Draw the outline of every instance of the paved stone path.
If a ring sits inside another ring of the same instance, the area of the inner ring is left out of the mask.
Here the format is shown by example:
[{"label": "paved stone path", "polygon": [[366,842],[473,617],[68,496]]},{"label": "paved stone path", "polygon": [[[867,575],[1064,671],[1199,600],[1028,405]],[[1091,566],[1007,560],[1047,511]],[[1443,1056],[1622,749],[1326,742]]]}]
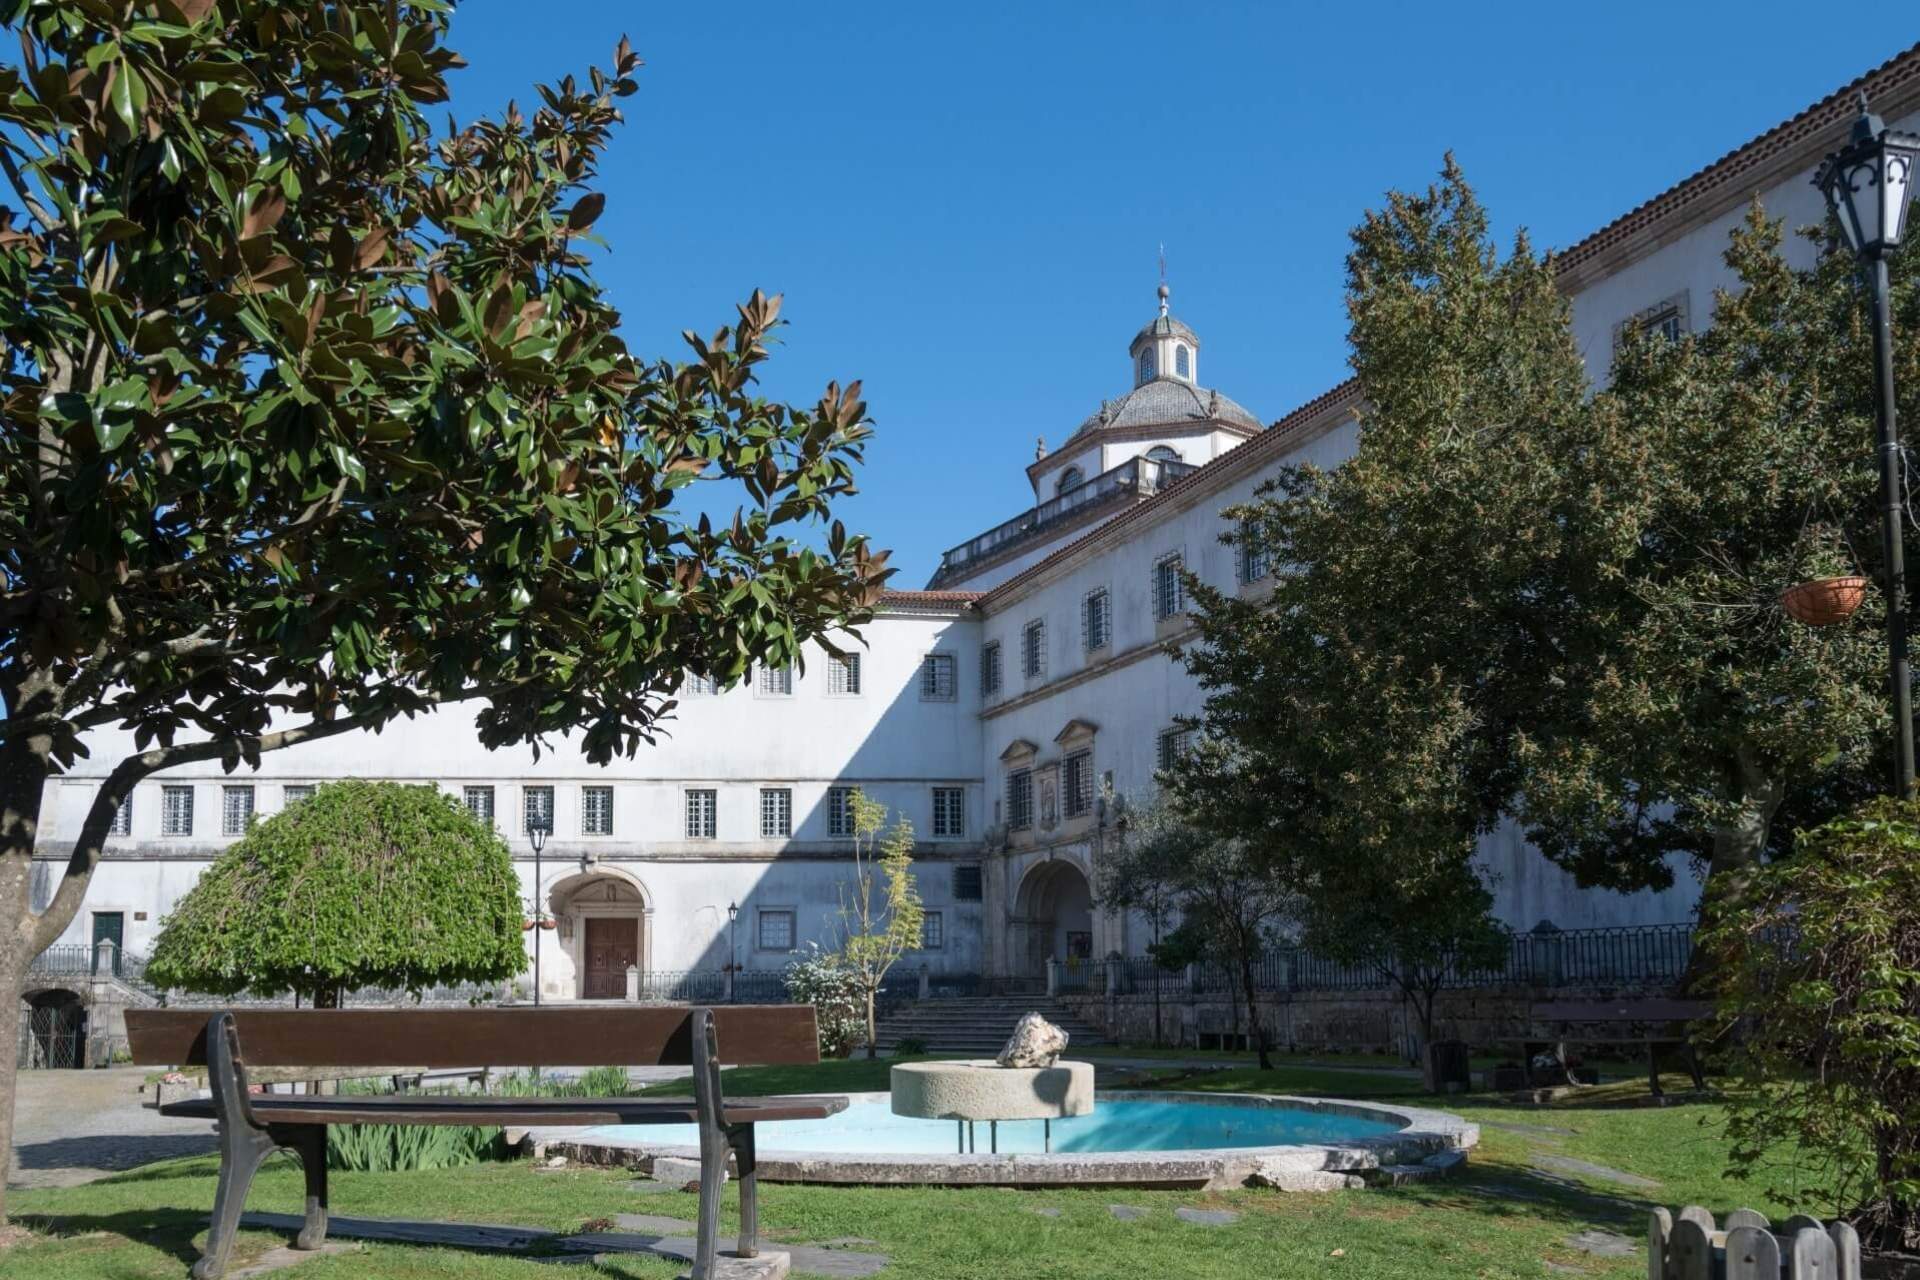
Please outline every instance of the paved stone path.
[{"label": "paved stone path", "polygon": [[1120,1221],[1135,1221],[1143,1219],[1147,1216],[1147,1210],[1135,1206],[1119,1205],[1109,1205],[1108,1209],[1113,1218]]},{"label": "paved stone path", "polygon": [[167,1118],[141,1105],[140,1086],[148,1071],[134,1066],[89,1070],[38,1070],[19,1073],[13,1150],[8,1186],[72,1186],[160,1160],[215,1151],[212,1121]]},{"label": "paved stone path", "polygon": [[1175,1216],[1181,1220],[1195,1225],[1218,1227],[1230,1225],[1238,1221],[1241,1215],[1237,1212],[1228,1210],[1212,1210],[1184,1207],[1175,1209]]},{"label": "paved stone path", "polygon": [[1656,1180],[1586,1161],[1559,1155],[1536,1153],[1532,1154],[1531,1163],[1535,1168],[1555,1173],[1582,1175],[1623,1186],[1641,1190],[1656,1190],[1662,1185]]}]

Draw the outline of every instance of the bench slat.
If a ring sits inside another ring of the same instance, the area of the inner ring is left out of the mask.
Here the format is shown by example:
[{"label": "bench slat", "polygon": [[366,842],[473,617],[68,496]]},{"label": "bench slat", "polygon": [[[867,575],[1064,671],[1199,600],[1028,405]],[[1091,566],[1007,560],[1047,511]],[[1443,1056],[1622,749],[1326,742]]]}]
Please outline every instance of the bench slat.
[{"label": "bench slat", "polygon": [[1693,1020],[1709,1016],[1714,1006],[1708,1001],[1667,998],[1651,998],[1608,1002],[1544,1001],[1531,1006],[1531,1016],[1536,1021],[1559,1022],[1652,1022]]},{"label": "bench slat", "polygon": [[[560,1099],[399,1095],[351,1096],[254,1095],[249,1102],[259,1122],[279,1124],[386,1124],[435,1126],[468,1125],[513,1127],[690,1124],[698,1121],[697,1109],[691,1100],[615,1098]],[[847,1101],[844,1097],[794,1096],[766,1098],[729,1098],[722,1104],[723,1123],[733,1124],[826,1118],[845,1109]],[[189,1099],[160,1107],[161,1114],[174,1117],[215,1118],[216,1110],[213,1099]]]},{"label": "bench slat", "polygon": [[[681,1007],[546,1006],[542,1008],[306,1010],[240,1009],[233,1013],[246,1066],[353,1067],[405,1066],[410,1068],[689,1065],[692,1061],[692,1009]],[[724,1062],[730,1065],[799,1065],[819,1061],[815,1015],[811,1005],[739,1006],[712,1008]],[[206,1064],[205,1030],[214,1009],[128,1009],[125,1014],[133,1062],[141,1066]]]}]

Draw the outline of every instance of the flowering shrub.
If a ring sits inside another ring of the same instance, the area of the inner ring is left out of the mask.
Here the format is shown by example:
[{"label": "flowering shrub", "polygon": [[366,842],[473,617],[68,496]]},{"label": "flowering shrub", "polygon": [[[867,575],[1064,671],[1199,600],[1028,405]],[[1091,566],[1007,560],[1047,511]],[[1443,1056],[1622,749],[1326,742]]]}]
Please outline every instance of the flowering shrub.
[{"label": "flowering shrub", "polygon": [[806,950],[784,970],[784,987],[792,1001],[815,1005],[820,1054],[824,1058],[846,1057],[865,1032],[863,993],[858,974],[842,962],[838,956],[821,951],[817,944],[809,943]]}]

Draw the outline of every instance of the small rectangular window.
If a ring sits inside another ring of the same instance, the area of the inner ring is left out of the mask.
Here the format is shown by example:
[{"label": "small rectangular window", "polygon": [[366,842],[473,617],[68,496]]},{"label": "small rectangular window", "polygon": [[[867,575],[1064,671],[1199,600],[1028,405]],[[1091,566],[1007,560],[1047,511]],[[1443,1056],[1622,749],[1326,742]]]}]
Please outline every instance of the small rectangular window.
[{"label": "small rectangular window", "polygon": [[1035,620],[1026,624],[1022,634],[1022,670],[1024,678],[1033,679],[1044,675],[1046,669],[1045,634],[1045,620]]},{"label": "small rectangular window", "polygon": [[1190,747],[1191,730],[1185,728],[1177,727],[1163,731],[1159,736],[1157,757],[1159,769],[1169,769],[1186,755]]},{"label": "small rectangular window", "polygon": [[778,666],[764,666],[760,668],[756,689],[761,696],[783,697],[793,695],[793,669],[790,664]]},{"label": "small rectangular window", "polygon": [[583,786],[581,796],[581,829],[583,835],[596,836],[609,836],[613,834],[613,787],[604,785]]},{"label": "small rectangular window", "polygon": [[550,786],[525,786],[523,790],[522,831],[529,831],[537,827],[550,835],[554,830],[554,788]]},{"label": "small rectangular window", "polygon": [[1239,528],[1237,546],[1240,582],[1245,583],[1257,582],[1267,577],[1271,570],[1270,555],[1262,540],[1258,520],[1247,519],[1242,521]]},{"label": "small rectangular window", "polygon": [[122,800],[116,810],[108,831],[108,836],[121,837],[131,836],[132,816],[132,793],[130,792]]},{"label": "small rectangular window", "polygon": [[850,837],[854,835],[854,812],[852,797],[855,788],[846,786],[835,786],[828,789],[827,803],[828,835],[834,837]]},{"label": "small rectangular window", "polygon": [[795,930],[794,911],[785,909],[775,910],[760,910],[757,920],[757,949],[765,951],[791,951],[795,944]]},{"label": "small rectangular window", "polygon": [[849,654],[838,657],[829,655],[828,666],[828,691],[830,695],[853,696],[861,694],[861,662],[859,654]]},{"label": "small rectangular window", "polygon": [[1033,780],[1031,770],[1023,768],[1011,772],[1008,777],[1008,827],[1013,830],[1022,830],[1032,826]]},{"label": "small rectangular window", "polygon": [[684,696],[713,696],[719,692],[718,682],[714,677],[688,672],[683,679],[682,690]]},{"label": "small rectangular window", "polygon": [[953,868],[952,887],[952,895],[955,901],[968,901],[977,902],[983,900],[983,879],[982,868],[976,864],[958,865]]},{"label": "small rectangular window", "polygon": [[255,807],[254,787],[250,785],[228,785],[223,788],[222,834],[228,836],[240,836],[245,834],[253,818]]},{"label": "small rectangular window", "polygon": [[777,838],[790,836],[792,831],[792,790],[784,788],[769,788],[760,790],[761,838]]},{"label": "small rectangular window", "polygon": [[1083,641],[1085,650],[1091,653],[1108,647],[1111,637],[1110,595],[1104,588],[1087,594],[1083,599],[1082,620]]},{"label": "small rectangular window", "polygon": [[935,911],[924,912],[920,945],[921,950],[938,950],[944,947],[944,923],[942,913]]},{"label": "small rectangular window", "polygon": [[920,697],[922,701],[954,701],[957,695],[956,664],[954,655],[946,653],[932,653],[924,656],[922,665]]},{"label": "small rectangular window", "polygon": [[288,784],[283,787],[283,810],[291,807],[312,797],[316,787],[312,784]]},{"label": "small rectangular window", "polygon": [[491,786],[465,786],[464,791],[464,802],[472,815],[491,826],[495,819],[495,789]]},{"label": "small rectangular window", "polygon": [[1163,621],[1185,613],[1184,584],[1182,577],[1183,563],[1181,555],[1174,554],[1163,557],[1154,565],[1154,606],[1156,620]]},{"label": "small rectangular window", "polygon": [[984,698],[1000,691],[1002,678],[1001,645],[996,641],[983,646],[981,653],[981,690]]},{"label": "small rectangular window", "polygon": [[194,788],[190,786],[165,786],[163,792],[162,835],[172,837],[188,837],[193,834],[194,818]]},{"label": "small rectangular window", "polygon": [[1066,817],[1079,817],[1091,812],[1093,800],[1093,777],[1091,750],[1080,750],[1067,755],[1063,764],[1063,806]]},{"label": "small rectangular window", "polygon": [[934,787],[932,791],[933,810],[932,817],[932,834],[937,837],[960,837],[965,835],[965,789],[960,787]]},{"label": "small rectangular window", "polygon": [[709,789],[686,791],[686,836],[690,839],[715,839],[717,827],[717,791]]}]

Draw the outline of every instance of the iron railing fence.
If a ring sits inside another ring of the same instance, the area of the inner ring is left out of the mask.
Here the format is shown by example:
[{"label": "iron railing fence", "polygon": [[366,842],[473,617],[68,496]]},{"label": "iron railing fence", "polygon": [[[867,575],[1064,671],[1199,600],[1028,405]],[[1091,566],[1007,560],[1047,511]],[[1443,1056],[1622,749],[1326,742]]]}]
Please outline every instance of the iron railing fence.
[{"label": "iron railing fence", "polygon": [[982,557],[1037,535],[1071,515],[1126,493],[1146,497],[1198,469],[1198,464],[1142,457],[1128,460],[945,552],[932,584],[936,585]]}]

